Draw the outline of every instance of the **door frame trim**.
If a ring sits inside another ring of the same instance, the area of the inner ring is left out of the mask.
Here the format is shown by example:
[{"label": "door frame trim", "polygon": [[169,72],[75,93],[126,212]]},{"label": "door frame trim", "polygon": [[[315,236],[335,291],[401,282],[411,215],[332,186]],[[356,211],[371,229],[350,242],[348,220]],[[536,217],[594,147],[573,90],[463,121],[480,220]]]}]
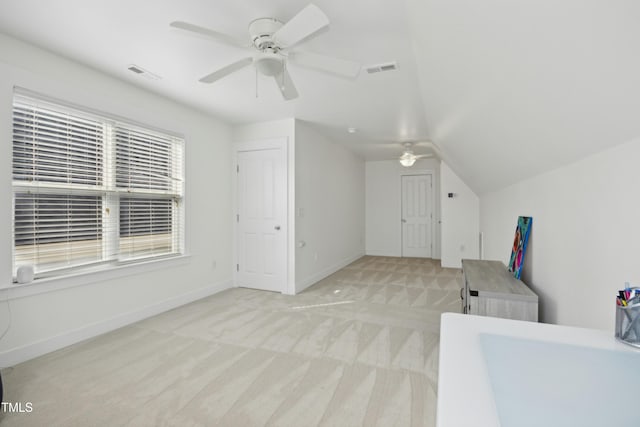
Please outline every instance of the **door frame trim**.
[{"label": "door frame trim", "polygon": [[285,231],[286,250],[285,248],[285,283],[281,291],[282,294],[289,294],[291,289],[291,284],[292,280],[290,268],[291,264],[290,253],[290,238],[292,235],[290,217],[290,186],[291,178],[289,158],[289,146],[287,137],[277,137],[268,139],[241,141],[237,141],[233,142],[232,156],[232,168],[231,172],[232,176],[232,206],[231,219],[233,232],[232,247],[232,281],[233,287],[238,287],[238,282],[236,265],[239,264],[238,225],[236,218],[239,210],[238,197],[238,177],[237,173],[238,161],[238,152],[257,151],[280,148],[283,163],[285,170],[286,190],[285,205],[284,209],[285,217],[282,224],[287,224]]},{"label": "door frame trim", "polygon": [[432,169],[416,169],[414,170],[403,170],[399,172],[398,178],[400,189],[400,194],[399,215],[400,220],[399,224],[400,232],[400,257],[404,257],[404,238],[402,226],[402,214],[403,216],[402,207],[403,200],[402,177],[405,176],[410,176],[429,175],[431,178],[431,189],[432,187],[430,204],[432,217],[431,220],[431,259],[435,259],[434,255],[436,247],[436,223],[437,217],[435,200],[436,198],[436,191],[434,178],[436,172]]}]

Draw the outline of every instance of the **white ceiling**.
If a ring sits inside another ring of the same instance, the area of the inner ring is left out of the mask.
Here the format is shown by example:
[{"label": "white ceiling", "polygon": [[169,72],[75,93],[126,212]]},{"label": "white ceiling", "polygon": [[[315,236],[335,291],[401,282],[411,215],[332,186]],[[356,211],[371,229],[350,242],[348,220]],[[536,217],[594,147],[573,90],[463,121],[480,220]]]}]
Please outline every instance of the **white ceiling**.
[{"label": "white ceiling", "polygon": [[558,0],[519,1],[497,0],[409,0],[409,14],[415,40],[422,95],[431,138],[442,150],[447,160],[468,184],[480,193],[505,187],[518,181],[561,166],[594,153],[639,138],[640,131],[640,2],[629,0]]},{"label": "white ceiling", "polygon": [[[244,38],[249,20],[268,15],[286,22],[307,4],[307,0],[155,0],[69,0],[63,1],[0,0],[0,31],[35,44],[145,88],[193,106],[236,124],[290,117],[300,118],[370,160],[394,159],[401,154],[400,141],[432,141],[440,147],[443,156],[478,193],[496,189],[637,137],[640,133],[640,57],[637,53],[640,40],[640,3],[619,0],[601,1],[567,0],[563,1],[447,0],[315,0],[331,21],[331,29],[300,47],[305,50],[357,61],[365,65],[397,60],[399,69],[393,73],[361,74],[354,82],[303,68],[288,67],[301,96],[293,101],[283,101],[277,87],[267,78],[259,77],[257,99],[255,73],[250,66],[209,86],[198,82],[198,78],[247,55],[234,48],[168,28],[172,20],[186,21]],[[133,63],[163,77],[151,82],[126,70]],[[429,144],[420,144],[415,151],[419,154],[429,152]],[[358,128],[357,134],[346,134],[347,126]]]}]

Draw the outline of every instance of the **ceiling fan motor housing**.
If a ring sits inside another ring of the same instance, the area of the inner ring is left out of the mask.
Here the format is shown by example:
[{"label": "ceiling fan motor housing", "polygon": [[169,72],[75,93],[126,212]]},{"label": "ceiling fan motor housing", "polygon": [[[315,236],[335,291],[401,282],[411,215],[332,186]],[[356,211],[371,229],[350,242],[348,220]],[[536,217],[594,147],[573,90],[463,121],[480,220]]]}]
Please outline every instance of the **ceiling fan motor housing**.
[{"label": "ceiling fan motor housing", "polygon": [[273,18],[259,18],[251,22],[248,29],[252,42],[257,49],[263,51],[267,49],[272,49],[275,51],[280,50],[273,39],[273,34],[283,26],[283,23]]}]

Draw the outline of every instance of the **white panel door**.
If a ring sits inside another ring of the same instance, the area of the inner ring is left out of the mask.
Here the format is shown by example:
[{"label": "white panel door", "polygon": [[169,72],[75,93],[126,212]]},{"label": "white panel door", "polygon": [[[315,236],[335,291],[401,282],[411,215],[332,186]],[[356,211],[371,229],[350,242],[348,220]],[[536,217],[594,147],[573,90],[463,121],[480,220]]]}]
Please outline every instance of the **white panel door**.
[{"label": "white panel door", "polygon": [[238,247],[237,284],[240,286],[272,291],[286,292],[287,255],[286,236],[286,195],[287,187],[285,159],[282,147],[249,151],[239,151],[237,172],[238,206],[237,225]]},{"label": "white panel door", "polygon": [[402,195],[402,257],[419,257],[430,258],[432,255],[432,208],[431,204],[432,196],[432,175],[410,175],[401,177]]}]

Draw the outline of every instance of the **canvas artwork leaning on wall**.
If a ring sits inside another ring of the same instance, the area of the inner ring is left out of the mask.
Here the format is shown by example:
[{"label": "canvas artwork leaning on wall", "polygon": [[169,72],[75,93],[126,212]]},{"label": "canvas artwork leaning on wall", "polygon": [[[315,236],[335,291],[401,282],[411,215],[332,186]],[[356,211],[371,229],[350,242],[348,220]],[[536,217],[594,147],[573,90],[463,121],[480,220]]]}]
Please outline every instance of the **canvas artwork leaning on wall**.
[{"label": "canvas artwork leaning on wall", "polygon": [[519,216],[518,219],[511,255],[508,268],[508,271],[513,273],[513,274],[516,279],[520,279],[523,264],[528,240],[532,222],[532,217]]}]

